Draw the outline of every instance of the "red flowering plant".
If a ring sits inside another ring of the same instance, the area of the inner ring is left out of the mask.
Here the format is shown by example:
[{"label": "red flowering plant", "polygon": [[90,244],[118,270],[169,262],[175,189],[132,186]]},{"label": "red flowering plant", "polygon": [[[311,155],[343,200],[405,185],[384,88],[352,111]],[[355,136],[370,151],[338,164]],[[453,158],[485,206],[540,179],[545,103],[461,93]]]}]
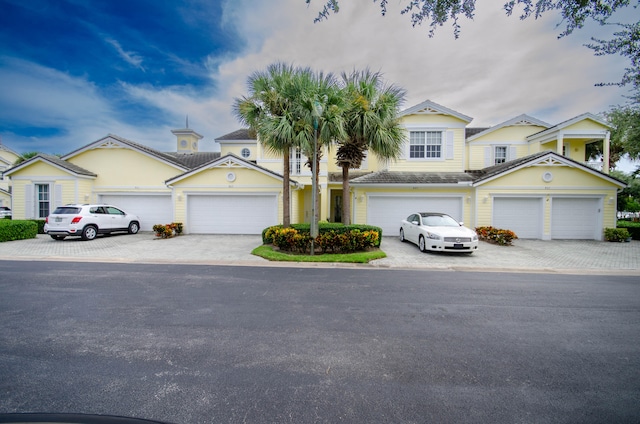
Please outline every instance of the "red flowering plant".
[{"label": "red flowering plant", "polygon": [[518,238],[516,234],[513,231],[509,230],[495,228],[491,226],[484,226],[475,228],[476,233],[478,234],[478,238],[481,240],[506,246],[512,245],[513,241]]}]

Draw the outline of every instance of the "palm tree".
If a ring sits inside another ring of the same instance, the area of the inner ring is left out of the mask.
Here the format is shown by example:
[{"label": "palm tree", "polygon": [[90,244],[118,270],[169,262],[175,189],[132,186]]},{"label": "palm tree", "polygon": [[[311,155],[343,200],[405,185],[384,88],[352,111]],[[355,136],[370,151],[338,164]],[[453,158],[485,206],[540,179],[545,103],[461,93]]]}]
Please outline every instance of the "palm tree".
[{"label": "palm tree", "polygon": [[268,151],[283,155],[283,225],[286,227],[290,226],[290,180],[289,159],[290,149],[295,146],[295,137],[294,130],[295,122],[291,120],[292,95],[292,80],[297,71],[293,66],[283,63],[276,63],[269,66],[266,71],[253,73],[248,80],[249,96],[234,100],[234,113],[239,120],[257,134],[260,141]]},{"label": "palm tree", "polygon": [[397,86],[384,84],[381,73],[368,70],[354,71],[350,74],[342,73],[342,92],[347,104],[344,116],[346,137],[339,139],[336,156],[338,164],[342,169],[343,193],[343,205],[342,222],[346,225],[350,224],[351,204],[349,178],[349,169],[359,168],[368,151],[372,151],[379,157],[386,160],[399,158],[405,137],[398,115],[399,109],[404,100],[405,91]]},{"label": "palm tree", "polygon": [[[317,189],[319,176],[319,165],[324,147],[330,148],[336,141],[345,137],[344,126],[344,98],[333,74],[316,73],[307,68],[301,72],[295,80],[297,85],[296,93],[297,97],[297,114],[299,121],[296,144],[301,147],[308,160],[307,165],[313,169],[314,145],[316,149],[315,173],[312,177]],[[319,197],[316,191],[315,215],[311,218],[317,223],[319,210]]]}]

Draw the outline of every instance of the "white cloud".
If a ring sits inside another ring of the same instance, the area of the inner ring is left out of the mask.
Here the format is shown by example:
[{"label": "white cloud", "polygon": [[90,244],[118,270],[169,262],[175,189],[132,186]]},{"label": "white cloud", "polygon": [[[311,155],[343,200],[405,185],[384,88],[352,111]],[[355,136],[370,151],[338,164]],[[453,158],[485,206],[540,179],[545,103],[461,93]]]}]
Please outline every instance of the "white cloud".
[{"label": "white cloud", "polygon": [[125,51],[117,40],[110,38],[106,38],[105,42],[111,45],[116,51],[123,60],[128,63],[134,67],[139,69],[144,72],[145,70],[143,66],[142,67],[143,58],[139,55],[134,52]]}]

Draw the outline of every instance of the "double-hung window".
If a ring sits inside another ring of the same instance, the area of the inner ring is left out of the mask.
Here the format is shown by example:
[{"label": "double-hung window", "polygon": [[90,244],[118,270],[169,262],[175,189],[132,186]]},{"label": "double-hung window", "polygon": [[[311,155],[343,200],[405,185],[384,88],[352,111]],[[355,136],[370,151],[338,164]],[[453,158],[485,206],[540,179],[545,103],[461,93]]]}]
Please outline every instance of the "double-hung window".
[{"label": "double-hung window", "polygon": [[37,200],[37,211],[38,215],[37,218],[45,218],[49,215],[50,209],[50,201],[51,197],[50,192],[50,184],[36,184]]},{"label": "double-hung window", "polygon": [[409,158],[414,159],[438,159],[442,158],[442,131],[410,131]]},{"label": "double-hung window", "polygon": [[294,148],[290,150],[291,154],[290,159],[290,173],[296,175],[301,174],[303,162],[303,156],[300,148]]},{"label": "double-hung window", "polygon": [[496,165],[504,163],[507,161],[507,146],[495,146],[494,153],[494,164]]}]

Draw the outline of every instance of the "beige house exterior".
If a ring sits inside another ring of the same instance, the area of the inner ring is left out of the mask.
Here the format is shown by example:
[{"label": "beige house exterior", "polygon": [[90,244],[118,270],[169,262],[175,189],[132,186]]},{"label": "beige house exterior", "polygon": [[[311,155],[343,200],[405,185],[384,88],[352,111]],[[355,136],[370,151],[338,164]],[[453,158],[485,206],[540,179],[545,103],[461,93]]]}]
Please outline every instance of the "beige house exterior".
[{"label": "beige house exterior", "polygon": [[0,143],[0,206],[12,207],[11,199],[10,179],[4,177],[3,172],[12,167],[20,155]]},{"label": "beige house exterior", "polygon": [[[370,154],[359,169],[351,170],[352,222],[381,226],[384,235],[397,235],[400,221],[411,213],[422,211],[446,212],[471,227],[490,225],[515,231],[522,238],[544,239],[602,239],[604,228],[616,226],[616,194],[626,184],[608,175],[609,126],[593,114],[584,114],[554,126],[527,115],[520,115],[490,128],[469,128],[472,118],[431,101],[426,101],[401,112],[406,137],[401,157],[393,161],[383,161]],[[5,171],[4,175],[12,180],[13,218],[43,218],[57,206],[69,203],[112,203],[140,216],[143,232],[156,224],[183,222],[186,234],[259,234],[265,227],[282,223],[283,157],[269,151],[245,128],[216,138],[221,147],[221,152],[199,152],[198,143],[203,136],[188,128],[171,131],[176,138],[176,152],[163,153],[115,135],[109,135],[61,157],[40,155]],[[335,163],[335,150],[324,149],[319,168],[320,221],[342,221],[342,192],[341,169]],[[311,222],[311,172],[301,151],[293,150],[290,157],[291,222]],[[585,161],[587,143],[602,142],[604,155],[600,170]]]}]

